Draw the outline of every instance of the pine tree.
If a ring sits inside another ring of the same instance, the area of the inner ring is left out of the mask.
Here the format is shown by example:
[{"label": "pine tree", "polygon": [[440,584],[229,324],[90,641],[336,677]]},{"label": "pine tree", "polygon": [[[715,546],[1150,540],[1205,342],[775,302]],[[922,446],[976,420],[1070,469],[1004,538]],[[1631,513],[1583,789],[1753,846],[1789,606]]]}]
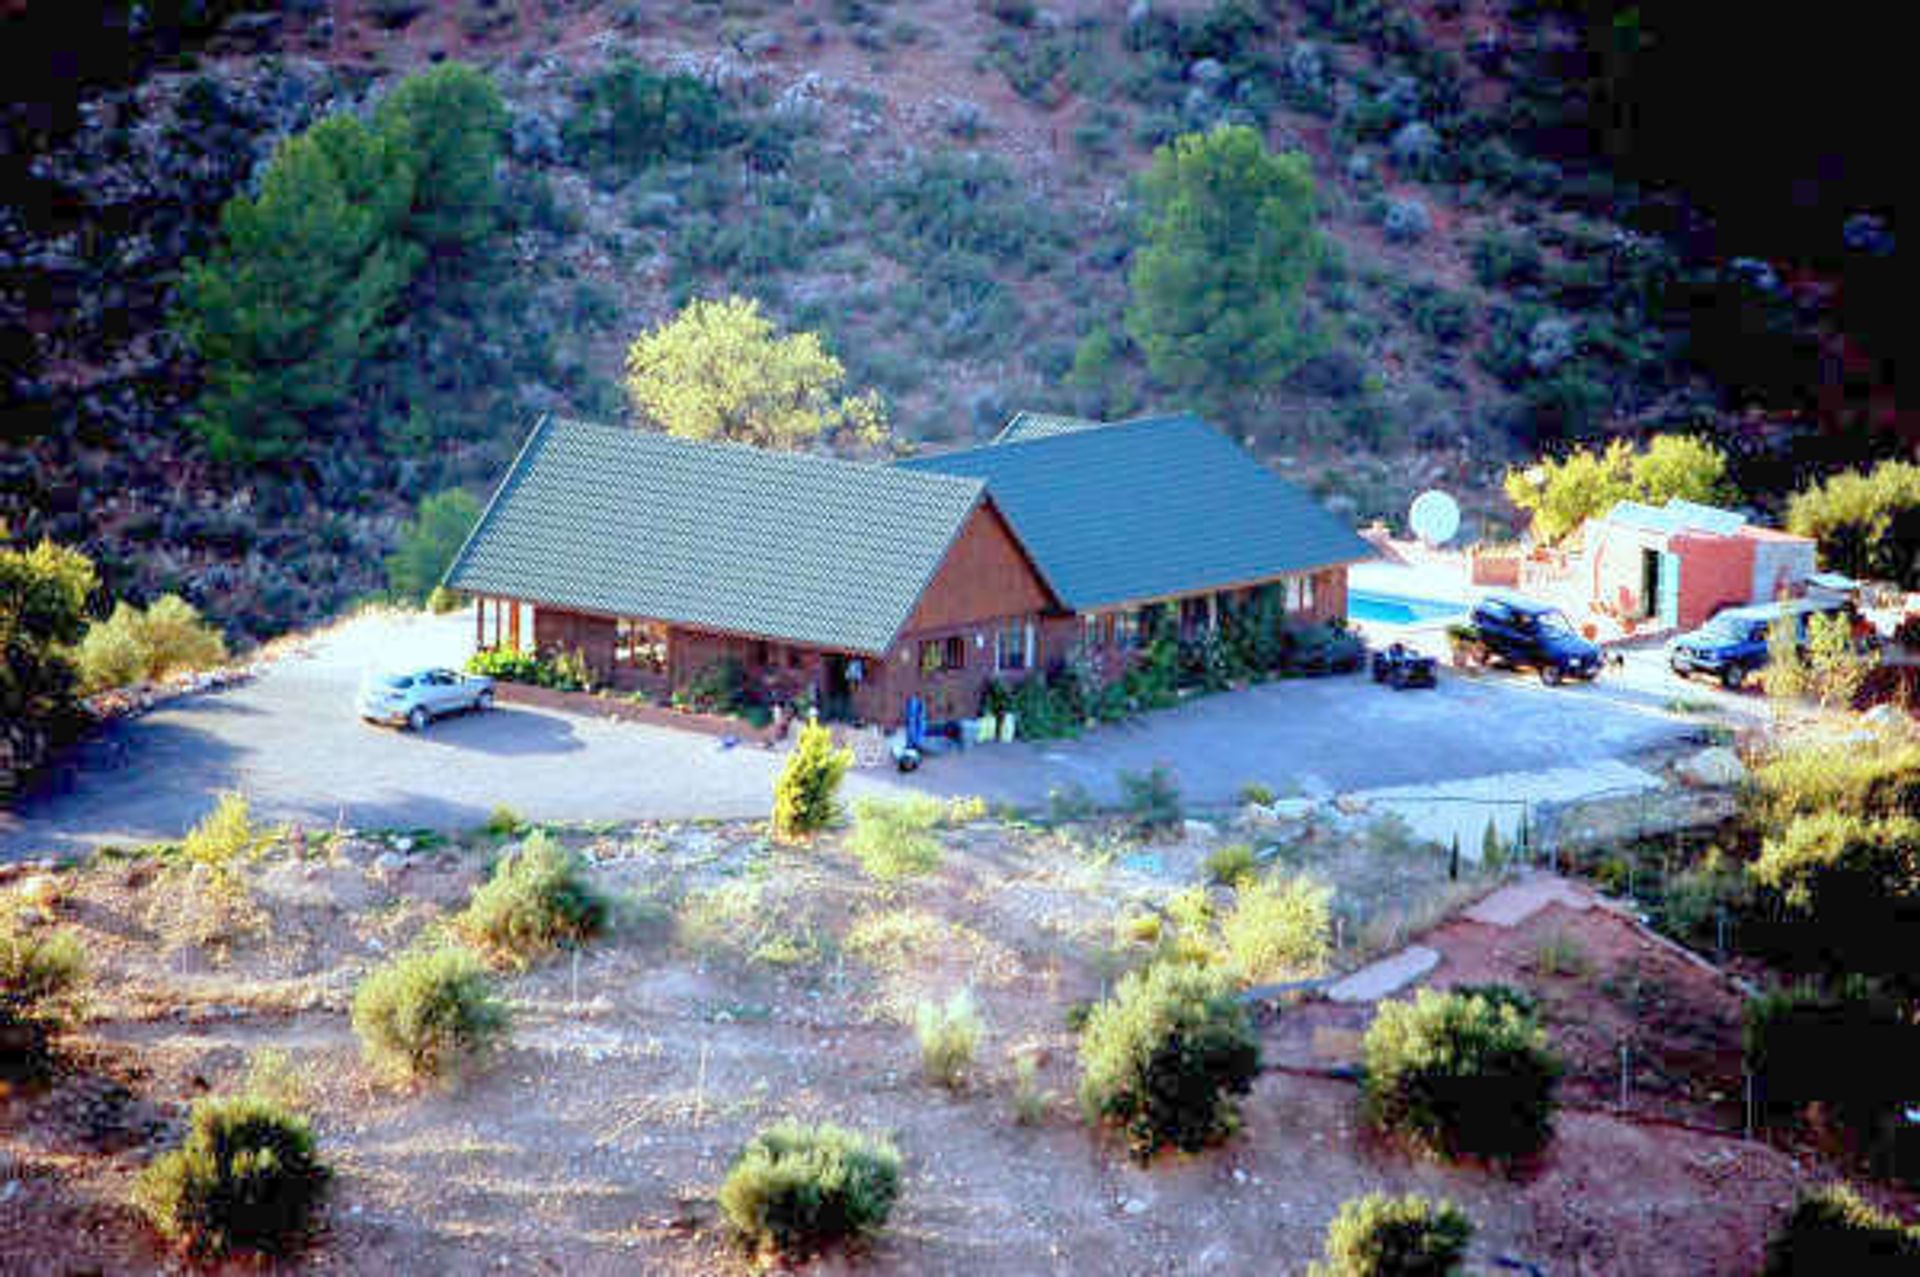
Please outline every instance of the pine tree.
[{"label": "pine tree", "polygon": [[773,836],[784,841],[800,840],[828,826],[838,813],[836,797],[840,784],[854,761],[851,749],[834,749],[828,727],[813,721],[802,728],[798,741],[776,782],[773,815]]}]

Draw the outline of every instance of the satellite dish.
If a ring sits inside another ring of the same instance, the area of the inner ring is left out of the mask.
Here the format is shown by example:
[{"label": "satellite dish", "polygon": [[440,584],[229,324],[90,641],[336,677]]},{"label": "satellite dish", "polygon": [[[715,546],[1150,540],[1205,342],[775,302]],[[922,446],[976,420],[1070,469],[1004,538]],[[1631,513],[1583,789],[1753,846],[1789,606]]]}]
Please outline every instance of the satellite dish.
[{"label": "satellite dish", "polygon": [[1461,518],[1458,504],[1449,494],[1436,488],[1421,493],[1412,503],[1409,513],[1409,523],[1415,534],[1427,545],[1436,546],[1446,543],[1459,531]]}]

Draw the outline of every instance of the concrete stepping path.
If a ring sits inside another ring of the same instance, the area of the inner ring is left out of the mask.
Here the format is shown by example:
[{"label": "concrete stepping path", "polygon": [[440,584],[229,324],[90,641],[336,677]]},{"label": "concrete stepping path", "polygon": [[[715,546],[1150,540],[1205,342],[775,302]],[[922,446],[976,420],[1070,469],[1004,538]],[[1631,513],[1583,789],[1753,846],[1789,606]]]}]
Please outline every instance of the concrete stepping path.
[{"label": "concrete stepping path", "polygon": [[1373,1002],[1390,995],[1430,972],[1438,963],[1440,954],[1424,945],[1414,945],[1397,953],[1368,965],[1336,982],[1327,991],[1327,996],[1333,1001],[1346,1003]]},{"label": "concrete stepping path", "polygon": [[1586,911],[1597,903],[1591,892],[1558,876],[1540,875],[1499,889],[1466,910],[1462,916],[1471,921],[1502,928],[1513,928],[1550,904],[1558,904],[1575,911]]}]

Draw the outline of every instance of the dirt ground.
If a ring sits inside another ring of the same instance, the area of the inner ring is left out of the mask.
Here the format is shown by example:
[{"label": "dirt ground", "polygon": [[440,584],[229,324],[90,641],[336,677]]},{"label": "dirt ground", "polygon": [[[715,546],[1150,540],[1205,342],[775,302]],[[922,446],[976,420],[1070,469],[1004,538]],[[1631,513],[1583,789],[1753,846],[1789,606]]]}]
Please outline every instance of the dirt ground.
[{"label": "dirt ground", "polygon": [[[1352,1082],[1275,1068],[1257,1082],[1240,1136],[1218,1150],[1137,1167],[1078,1121],[1070,1005],[1099,996],[1144,950],[1121,939],[1114,920],[1162,899],[1196,858],[1187,846],[1158,849],[1152,874],[1125,841],[1079,829],[1050,832],[984,823],[946,834],[943,867],[900,888],[874,884],[832,838],[813,849],[774,849],[753,825],[670,825],[568,834],[621,903],[617,931],[580,954],[501,980],[516,1015],[511,1047],[456,1089],[407,1094],[376,1088],[361,1065],[345,1013],[357,978],[459,906],[481,875],[487,845],[349,836],[278,850],[250,870],[248,903],[210,911],[191,877],[148,860],[98,860],[45,885],[13,887],[83,934],[95,978],[88,1016],[69,1038],[69,1069],[51,1089],[8,1096],[0,1110],[0,1271],[146,1273],[168,1262],[125,1203],[137,1171],[178,1135],[193,1098],[238,1087],[251,1056],[268,1046],[288,1052],[336,1177],[321,1234],[297,1266],[319,1272],[735,1273],[751,1268],[720,1227],[713,1195],[733,1153],[761,1124],[782,1116],[833,1120],[891,1134],[907,1161],[900,1206],[859,1268],[900,1273],[1303,1272],[1341,1200],[1372,1188],[1445,1194],[1477,1220],[1476,1262],[1516,1256],[1556,1274],[1751,1272],[1778,1211],[1821,1172],[1767,1147],[1610,1114],[1607,1062],[1621,1031],[1644,1033],[1649,1067],[1687,1082],[1671,1094],[1635,1080],[1681,1117],[1721,1119],[1732,996],[1636,947],[1619,919],[1553,910],[1491,940],[1477,924],[1450,922],[1426,937],[1443,955],[1434,983],[1509,977],[1540,991],[1556,1040],[1575,1062],[1557,1137],[1541,1164],[1517,1179],[1418,1159],[1363,1132]],[[973,987],[990,1029],[969,1087],[954,1095],[925,1083],[906,1016],[915,1000]],[[1316,1029],[1362,1029],[1369,1009],[1314,1004],[1282,1011],[1267,1032],[1272,1063],[1312,1063]],[[1031,1053],[1054,1100],[1037,1127],[1014,1121],[1012,1058]],[[1585,955],[1584,975],[1547,976],[1532,969],[1545,936]]]}]

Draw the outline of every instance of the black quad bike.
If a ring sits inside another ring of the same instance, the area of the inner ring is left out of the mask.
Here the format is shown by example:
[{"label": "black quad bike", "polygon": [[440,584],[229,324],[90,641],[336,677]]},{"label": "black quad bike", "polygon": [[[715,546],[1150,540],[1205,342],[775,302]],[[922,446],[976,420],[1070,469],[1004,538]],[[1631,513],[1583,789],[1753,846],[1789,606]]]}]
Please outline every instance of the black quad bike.
[{"label": "black quad bike", "polygon": [[1371,674],[1374,682],[1388,684],[1396,690],[1436,686],[1438,661],[1434,657],[1422,655],[1397,642],[1383,650],[1373,653],[1371,661]]}]

